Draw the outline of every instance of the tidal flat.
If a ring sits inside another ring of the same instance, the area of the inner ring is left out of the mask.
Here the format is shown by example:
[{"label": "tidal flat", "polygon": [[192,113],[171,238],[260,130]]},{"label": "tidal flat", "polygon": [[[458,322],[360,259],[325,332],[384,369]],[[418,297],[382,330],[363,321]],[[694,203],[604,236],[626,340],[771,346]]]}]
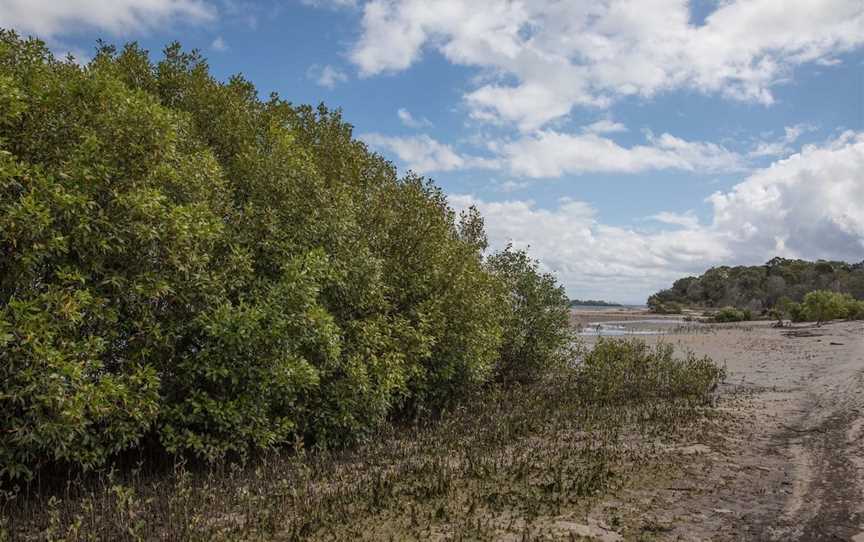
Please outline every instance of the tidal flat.
[{"label": "tidal flat", "polygon": [[[773,322],[759,321],[730,324],[697,324],[685,330],[673,315],[661,317],[670,324],[641,337],[648,343],[669,343],[679,352],[689,351],[710,357],[727,368],[727,380],[717,388],[718,411],[726,423],[718,425],[710,440],[691,439],[678,473],[648,477],[596,505],[583,519],[615,522],[628,527],[617,531],[630,541],[651,532],[652,540],[864,540],[864,323],[837,321],[818,326],[812,323],[775,327]],[[579,322],[638,322],[630,328],[640,330],[639,321],[648,318],[643,311],[596,311],[573,316]],[[589,344],[599,339],[586,335]]]}]

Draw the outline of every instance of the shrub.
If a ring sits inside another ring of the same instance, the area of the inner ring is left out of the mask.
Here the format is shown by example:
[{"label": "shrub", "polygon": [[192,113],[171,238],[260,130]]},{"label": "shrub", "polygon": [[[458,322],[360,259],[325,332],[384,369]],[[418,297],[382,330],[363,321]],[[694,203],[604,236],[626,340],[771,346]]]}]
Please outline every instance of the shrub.
[{"label": "shrub", "polygon": [[803,307],[800,303],[791,302],[787,305],[786,312],[792,321],[797,323],[806,321],[806,314]]},{"label": "shrub", "polygon": [[864,301],[860,300],[856,300],[849,298],[847,301],[847,317],[851,320],[864,320]]},{"label": "shrub", "polygon": [[821,324],[826,321],[834,319],[847,318],[851,320],[864,319],[864,301],[857,300],[850,295],[826,290],[818,290],[805,294],[803,304],[794,303],[786,299],[781,299],[776,308],[779,313],[787,315],[793,322],[814,321]]},{"label": "shrub", "polygon": [[509,246],[504,250],[493,255],[486,262],[487,267],[503,283],[506,314],[504,322],[503,341],[496,371],[498,378],[505,381],[529,381],[549,368],[562,364],[568,359],[574,338],[570,325],[569,301],[564,290],[549,273],[540,273],[538,262],[529,258],[526,253]]},{"label": "shrub", "polygon": [[176,454],[186,453],[210,460],[288,444],[299,438],[322,445],[343,444],[365,437],[394,414],[434,409],[493,379],[531,379],[534,372],[563,361],[571,337],[564,291],[523,253],[508,249],[484,262],[486,242],[482,219],[474,209],[457,218],[439,187],[415,175],[398,178],[394,166],[356,140],[338,111],[292,105],[275,95],[263,102],[252,84],[237,75],[224,83],[214,80],[203,57],[171,44],[157,64],[135,44],[119,50],[103,45],[87,67],[56,60],[43,43],[0,31],[0,413],[0,477],[30,476],[38,466],[60,460],[84,468],[102,466],[113,454],[146,441]]},{"label": "shrub", "polygon": [[659,302],[649,306],[654,313],[661,314],[681,314],[683,311],[683,305],[677,302]]},{"label": "shrub", "polygon": [[638,403],[677,398],[687,398],[694,401],[704,399],[725,377],[725,370],[706,357],[698,358],[690,352],[684,359],[675,359],[673,345],[664,343],[651,347],[642,340],[636,339],[626,340],[601,338],[586,356],[580,367],[580,376],[583,382],[580,393],[590,404],[609,404]]},{"label": "shrub", "polygon": [[805,318],[810,321],[814,321],[818,324],[834,319],[845,318],[848,316],[848,309],[852,300],[851,296],[841,294],[826,290],[818,290],[807,293],[802,304],[802,308]]},{"label": "shrub", "polygon": [[737,309],[733,307],[724,307],[713,317],[716,322],[726,323],[748,321],[752,319],[752,313],[746,309]]},{"label": "shrub", "polygon": [[161,413],[159,396],[176,361],[193,347],[195,315],[208,311],[223,291],[223,271],[231,271],[216,247],[224,246],[227,193],[224,177],[211,153],[188,139],[189,122],[160,106],[154,97],[128,88],[113,77],[53,59],[40,42],[18,40],[14,34],[2,33],[0,39],[0,72],[6,74],[0,92],[19,106],[11,109],[15,121],[3,123],[0,162],[0,409],[2,473],[12,477],[28,475],[34,465],[63,461],[87,467],[99,466],[112,454],[132,446],[154,428]]},{"label": "shrub", "polygon": [[[773,308],[767,311],[767,317],[773,320],[776,320],[774,327],[784,327],[785,325],[784,319],[787,313],[777,308]],[[788,306],[785,307],[788,309]]]}]

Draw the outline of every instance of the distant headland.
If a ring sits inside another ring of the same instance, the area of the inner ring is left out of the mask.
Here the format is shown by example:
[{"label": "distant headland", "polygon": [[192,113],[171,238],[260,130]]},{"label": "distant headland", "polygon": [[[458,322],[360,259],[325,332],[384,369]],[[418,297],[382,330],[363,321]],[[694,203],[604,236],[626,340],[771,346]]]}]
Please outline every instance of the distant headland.
[{"label": "distant headland", "polygon": [[598,307],[623,307],[624,305],[617,303],[600,300],[581,300],[578,299],[574,300],[570,300],[569,304],[570,308],[575,307],[591,306]]}]

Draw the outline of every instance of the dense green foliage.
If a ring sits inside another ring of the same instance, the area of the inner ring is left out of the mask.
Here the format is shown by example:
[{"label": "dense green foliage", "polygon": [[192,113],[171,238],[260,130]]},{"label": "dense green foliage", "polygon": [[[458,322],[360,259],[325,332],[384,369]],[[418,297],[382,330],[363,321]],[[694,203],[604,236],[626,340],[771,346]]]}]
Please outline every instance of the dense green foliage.
[{"label": "dense green foliage", "polygon": [[504,250],[491,256],[487,262],[490,270],[503,281],[507,298],[505,323],[497,375],[499,379],[523,381],[531,380],[548,368],[562,365],[572,357],[569,347],[572,339],[569,324],[570,315],[567,297],[563,287],[557,285],[554,276],[539,271],[538,262],[532,260],[523,252],[514,250],[509,246]]},{"label": "dense green foliage", "polygon": [[682,314],[684,306],[679,302],[671,301],[653,303],[649,299],[649,308],[654,312],[658,314]]},{"label": "dense green foliage", "polygon": [[853,264],[823,261],[813,262],[775,258],[760,266],[714,267],[697,277],[687,277],[677,280],[670,289],[663,290],[649,297],[648,306],[655,310],[673,303],[689,306],[714,308],[729,306],[741,309],[748,309],[757,314],[772,308],[783,298],[800,303],[807,293],[816,290],[828,290],[848,294],[857,299],[864,299],[864,262]]},{"label": "dense green foliage", "polygon": [[732,307],[724,307],[712,317],[716,322],[727,323],[747,321],[752,319],[752,312],[748,309],[739,309]]},{"label": "dense green foliage", "polygon": [[812,321],[820,324],[829,320],[842,319],[859,320],[864,319],[864,301],[857,300],[848,294],[843,294],[827,290],[817,290],[806,294],[802,303],[795,303],[785,299],[780,301],[775,310],[779,317],[785,316],[795,322]]},{"label": "dense green foliage", "polygon": [[212,459],[275,447],[301,438],[322,445],[356,441],[392,415],[437,408],[497,375],[528,374],[536,368],[557,363],[569,337],[562,315],[567,303],[559,287],[522,253],[509,250],[484,262],[483,220],[474,209],[457,218],[439,188],[417,176],[397,177],[394,166],[359,143],[337,111],[289,104],[275,95],[262,102],[252,84],[237,75],[224,84],[213,79],[203,58],[172,44],[158,64],[133,43],[119,51],[104,45],[86,67],[54,58],[43,43],[0,32],[0,435],[0,477],[29,476],[38,466],[58,461],[87,468],[101,465],[116,452],[150,442],[168,451]]}]

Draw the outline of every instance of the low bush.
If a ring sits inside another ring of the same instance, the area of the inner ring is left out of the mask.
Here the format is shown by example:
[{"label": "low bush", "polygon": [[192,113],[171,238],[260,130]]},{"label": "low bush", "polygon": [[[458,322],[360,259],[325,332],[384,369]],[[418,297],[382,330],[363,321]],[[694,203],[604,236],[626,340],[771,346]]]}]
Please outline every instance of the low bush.
[{"label": "low bush", "polygon": [[860,300],[849,299],[847,302],[847,317],[851,320],[864,320],[864,300]]},{"label": "low bush", "polygon": [[814,321],[820,324],[827,321],[837,319],[859,319],[864,318],[864,312],[862,308],[864,301],[855,300],[851,295],[825,290],[818,290],[805,295],[801,308],[804,318],[809,321]]},{"label": "low bush", "polygon": [[624,402],[646,402],[654,400],[685,399],[696,401],[704,400],[725,377],[725,370],[706,357],[699,358],[691,353],[680,359],[675,357],[673,345],[666,343],[661,343],[653,347],[638,339],[624,340],[601,338],[585,357],[580,369],[582,384],[580,394],[590,404],[618,404]]},{"label": "low bush", "polygon": [[827,290],[818,290],[807,293],[804,297],[802,307],[807,320],[816,322],[820,324],[826,321],[837,319],[846,318],[848,314],[848,306],[851,298],[838,293]]},{"label": "low bush", "polygon": [[682,314],[683,310],[683,305],[677,302],[673,302],[658,302],[653,304],[649,304],[649,308],[656,314],[663,314],[667,315],[672,314]]},{"label": "low bush", "polygon": [[781,300],[775,309],[782,315],[786,315],[794,322],[800,322],[811,321],[820,324],[830,320],[841,319],[857,320],[864,319],[864,300],[857,300],[848,294],[825,290],[818,290],[806,293],[802,303],[796,303],[785,300]]},{"label": "low bush", "polygon": [[725,307],[712,317],[717,322],[724,323],[748,321],[752,319],[752,312],[746,309],[739,309],[732,307]]},{"label": "low bush", "polygon": [[799,323],[807,320],[807,317],[803,307],[800,303],[790,302],[786,307],[783,312],[788,315],[789,319],[793,322]]}]

